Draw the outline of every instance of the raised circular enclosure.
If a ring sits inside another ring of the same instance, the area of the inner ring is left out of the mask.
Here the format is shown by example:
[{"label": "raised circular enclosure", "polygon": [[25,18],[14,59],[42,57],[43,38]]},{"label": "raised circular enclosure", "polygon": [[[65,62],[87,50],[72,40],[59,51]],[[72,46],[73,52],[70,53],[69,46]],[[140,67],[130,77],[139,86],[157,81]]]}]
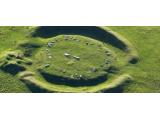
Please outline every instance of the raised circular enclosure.
[{"label": "raised circular enclosure", "polygon": [[6,53],[6,55],[2,57],[4,62],[1,63],[1,68],[5,70],[6,66],[7,66],[11,63],[18,68],[26,68],[22,71],[18,71],[18,75],[21,80],[26,83],[27,86],[33,90],[37,90],[45,92],[112,92],[117,89],[116,93],[121,91],[118,89],[133,78],[126,71],[122,73],[122,69],[128,64],[135,64],[138,60],[138,54],[136,50],[132,44],[126,39],[121,36],[115,32],[106,27],[76,26],[43,26],[39,27],[33,28],[33,32],[31,33],[30,40],[24,41],[18,45],[15,49],[20,51],[16,51],[16,56],[15,53],[13,59],[8,58],[10,52]]}]

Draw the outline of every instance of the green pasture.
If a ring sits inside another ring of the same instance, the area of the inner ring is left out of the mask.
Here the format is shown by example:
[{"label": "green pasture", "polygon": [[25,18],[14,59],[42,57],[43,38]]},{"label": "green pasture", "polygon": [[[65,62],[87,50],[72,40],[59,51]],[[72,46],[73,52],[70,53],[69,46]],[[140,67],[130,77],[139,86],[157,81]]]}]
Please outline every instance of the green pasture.
[{"label": "green pasture", "polygon": [[[0,92],[66,92],[141,92],[160,92],[160,52],[160,27],[142,26],[120,26],[98,27],[85,27],[85,29],[76,27],[60,28],[57,27],[41,29],[41,27],[11,27],[0,27]],[[16,70],[22,68],[23,66],[26,70],[18,71]],[[17,73],[12,75],[11,71]],[[105,30],[107,34],[105,35]]]}]

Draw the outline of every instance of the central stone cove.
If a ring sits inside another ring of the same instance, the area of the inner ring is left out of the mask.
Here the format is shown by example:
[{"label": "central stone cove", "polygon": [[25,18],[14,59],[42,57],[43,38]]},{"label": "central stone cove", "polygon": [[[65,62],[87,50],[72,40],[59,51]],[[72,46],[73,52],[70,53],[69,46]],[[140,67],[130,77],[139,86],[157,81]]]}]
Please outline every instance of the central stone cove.
[{"label": "central stone cove", "polygon": [[114,63],[116,62],[116,58],[114,53],[106,47],[105,43],[86,37],[78,35],[59,35],[55,37],[47,39],[47,41],[43,46],[37,53],[35,56],[37,69],[42,76],[49,82],[57,83],[57,84],[78,85],[78,86],[85,85],[92,85],[106,80],[109,73],[113,72],[113,68],[115,69],[116,67]]}]

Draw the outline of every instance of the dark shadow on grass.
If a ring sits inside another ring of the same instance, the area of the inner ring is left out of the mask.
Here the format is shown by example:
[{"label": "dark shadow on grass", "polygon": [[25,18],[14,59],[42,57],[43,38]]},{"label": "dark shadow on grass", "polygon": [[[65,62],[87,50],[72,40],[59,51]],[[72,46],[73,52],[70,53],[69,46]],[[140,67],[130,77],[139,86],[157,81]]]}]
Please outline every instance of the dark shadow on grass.
[{"label": "dark shadow on grass", "polygon": [[107,80],[107,75],[98,77],[94,79],[90,79],[86,80],[83,79],[77,80],[66,78],[59,76],[52,75],[44,72],[41,72],[41,74],[44,78],[45,80],[51,83],[57,84],[60,85],[65,85],[74,87],[89,86],[93,86],[103,82]]},{"label": "dark shadow on grass", "polygon": [[26,85],[30,90],[32,93],[50,93],[50,92],[37,86],[36,85],[27,83]]},{"label": "dark shadow on grass", "polygon": [[128,84],[132,84],[134,82],[132,81],[126,81],[126,82],[114,88],[108,90],[102,91],[105,93],[123,93],[124,91],[124,87],[130,85]]},{"label": "dark shadow on grass", "polygon": [[107,90],[104,91],[104,93],[122,93],[123,91],[123,87],[121,86]]},{"label": "dark shadow on grass", "polygon": [[63,34],[74,35],[81,35],[89,37],[94,39],[101,40],[103,42],[109,43],[110,44],[122,50],[126,50],[127,47],[125,43],[121,42],[120,40],[110,33],[98,27],[94,26],[40,26],[42,27],[38,27],[32,35],[34,37],[38,37],[47,38],[52,37]]},{"label": "dark shadow on grass", "polygon": [[41,47],[41,45],[34,43],[23,43],[25,44],[20,44],[20,47],[24,53],[25,56],[27,57],[31,57],[34,52],[39,48]]},{"label": "dark shadow on grass", "polygon": [[20,72],[24,71],[26,69],[24,67],[16,65],[17,64],[10,64],[8,65],[7,65],[1,68],[4,72],[11,73],[9,74],[15,75]]}]

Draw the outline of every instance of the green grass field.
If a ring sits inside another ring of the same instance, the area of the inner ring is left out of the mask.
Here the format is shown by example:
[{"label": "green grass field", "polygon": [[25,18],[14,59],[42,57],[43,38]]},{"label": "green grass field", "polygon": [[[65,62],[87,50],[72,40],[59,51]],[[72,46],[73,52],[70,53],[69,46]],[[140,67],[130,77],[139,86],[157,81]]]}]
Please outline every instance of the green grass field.
[{"label": "green grass field", "polygon": [[18,27],[0,27],[0,92],[66,92],[141,92],[160,92],[160,53],[159,55],[160,47],[160,33],[159,35],[160,27],[142,26],[133,27],[125,26],[120,27],[116,26],[104,27],[35,27]]}]

